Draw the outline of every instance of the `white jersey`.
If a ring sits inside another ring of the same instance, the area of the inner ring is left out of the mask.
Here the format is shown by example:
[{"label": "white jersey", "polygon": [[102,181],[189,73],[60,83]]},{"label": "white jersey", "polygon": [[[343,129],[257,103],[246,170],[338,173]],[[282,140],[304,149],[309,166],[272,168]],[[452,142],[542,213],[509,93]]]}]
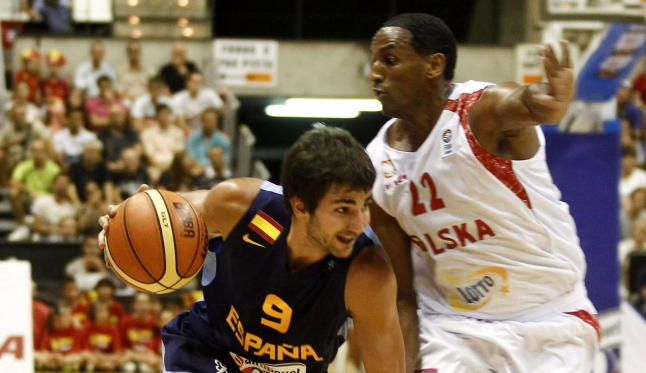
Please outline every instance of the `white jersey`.
[{"label": "white jersey", "polygon": [[583,309],[596,313],[588,299],[584,284],[585,262],[568,205],[560,200],[560,192],[553,183],[545,161],[544,138],[540,128],[536,127],[540,141],[540,149],[531,159],[512,161],[493,156],[478,144],[469,127],[470,109],[490,83],[469,81],[456,84],[440,117],[429,135],[416,152],[404,152],[393,149],[387,145],[387,133],[394,119],[385,124],[367,148],[377,172],[373,195],[378,205],[397,220],[412,242],[415,283],[420,306],[425,312],[462,315],[484,319],[502,319],[529,320],[552,313]]}]

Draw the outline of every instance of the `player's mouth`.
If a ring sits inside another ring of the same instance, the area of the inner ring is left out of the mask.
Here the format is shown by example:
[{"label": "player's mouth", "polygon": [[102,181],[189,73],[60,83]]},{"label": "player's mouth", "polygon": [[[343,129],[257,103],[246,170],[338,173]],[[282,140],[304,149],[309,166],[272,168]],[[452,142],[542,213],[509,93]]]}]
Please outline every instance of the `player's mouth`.
[{"label": "player's mouth", "polygon": [[386,91],[382,89],[377,88],[373,88],[373,91],[377,98],[380,99],[387,95]]},{"label": "player's mouth", "polygon": [[354,235],[350,235],[344,234],[346,235],[339,234],[338,236],[337,234],[337,239],[344,244],[347,245],[351,244],[356,238],[356,236]]}]

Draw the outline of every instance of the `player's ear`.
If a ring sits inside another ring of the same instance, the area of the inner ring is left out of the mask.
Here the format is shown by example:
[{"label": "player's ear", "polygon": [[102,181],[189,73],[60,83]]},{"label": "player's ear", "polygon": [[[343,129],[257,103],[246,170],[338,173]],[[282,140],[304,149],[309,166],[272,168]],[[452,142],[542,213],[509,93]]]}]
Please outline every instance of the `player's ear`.
[{"label": "player's ear", "polygon": [[446,56],[441,53],[435,53],[425,57],[426,63],[426,76],[429,80],[434,79],[443,75],[446,67]]},{"label": "player's ear", "polygon": [[297,197],[291,197],[290,199],[290,203],[293,214],[298,217],[298,216],[302,216],[308,212],[303,201],[299,198]]}]

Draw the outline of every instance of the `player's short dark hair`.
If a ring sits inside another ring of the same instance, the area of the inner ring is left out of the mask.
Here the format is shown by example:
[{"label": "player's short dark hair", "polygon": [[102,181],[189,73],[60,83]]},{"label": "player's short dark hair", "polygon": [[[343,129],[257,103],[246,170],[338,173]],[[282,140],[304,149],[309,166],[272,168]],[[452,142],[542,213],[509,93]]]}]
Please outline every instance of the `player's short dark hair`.
[{"label": "player's short dark hair", "polygon": [[426,56],[436,53],[442,53],[446,58],[446,65],[443,76],[447,80],[452,80],[454,77],[454,73],[457,57],[457,42],[452,32],[443,20],[437,17],[423,13],[403,13],[395,16],[384,23],[381,27],[399,27],[408,30],[412,35],[411,46],[419,55]]},{"label": "player's short dark hair", "polygon": [[282,163],[281,180],[286,207],[291,211],[290,198],[297,197],[303,201],[306,209],[310,212],[314,211],[325,194],[332,185],[337,185],[347,187],[353,190],[371,190],[375,177],[375,170],[365,150],[352,136],[349,132],[343,129],[316,124],[314,128],[306,132],[290,147]]}]

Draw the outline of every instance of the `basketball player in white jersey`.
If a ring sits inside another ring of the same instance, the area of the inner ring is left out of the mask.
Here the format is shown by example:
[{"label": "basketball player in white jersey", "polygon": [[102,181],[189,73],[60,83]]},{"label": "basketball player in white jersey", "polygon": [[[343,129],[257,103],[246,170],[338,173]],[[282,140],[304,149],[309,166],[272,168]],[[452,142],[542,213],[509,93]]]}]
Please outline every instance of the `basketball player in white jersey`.
[{"label": "basketball player in white jersey", "polygon": [[516,84],[497,85],[481,82],[452,83],[456,57],[456,42],[451,32],[441,19],[425,14],[402,14],[386,22],[371,40],[373,88],[386,114],[391,117],[367,148],[378,174],[373,193],[377,205],[372,212],[372,226],[390,255],[398,281],[398,307],[406,342],[408,371],[428,373],[531,372],[590,373],[598,342],[598,323],[584,286],[585,262],[573,221],[546,166],[544,140],[539,124],[556,124],[566,112],[573,93],[573,79],[566,43],[562,46],[563,58],[559,61],[549,45],[542,51],[547,82],[520,86]]}]

